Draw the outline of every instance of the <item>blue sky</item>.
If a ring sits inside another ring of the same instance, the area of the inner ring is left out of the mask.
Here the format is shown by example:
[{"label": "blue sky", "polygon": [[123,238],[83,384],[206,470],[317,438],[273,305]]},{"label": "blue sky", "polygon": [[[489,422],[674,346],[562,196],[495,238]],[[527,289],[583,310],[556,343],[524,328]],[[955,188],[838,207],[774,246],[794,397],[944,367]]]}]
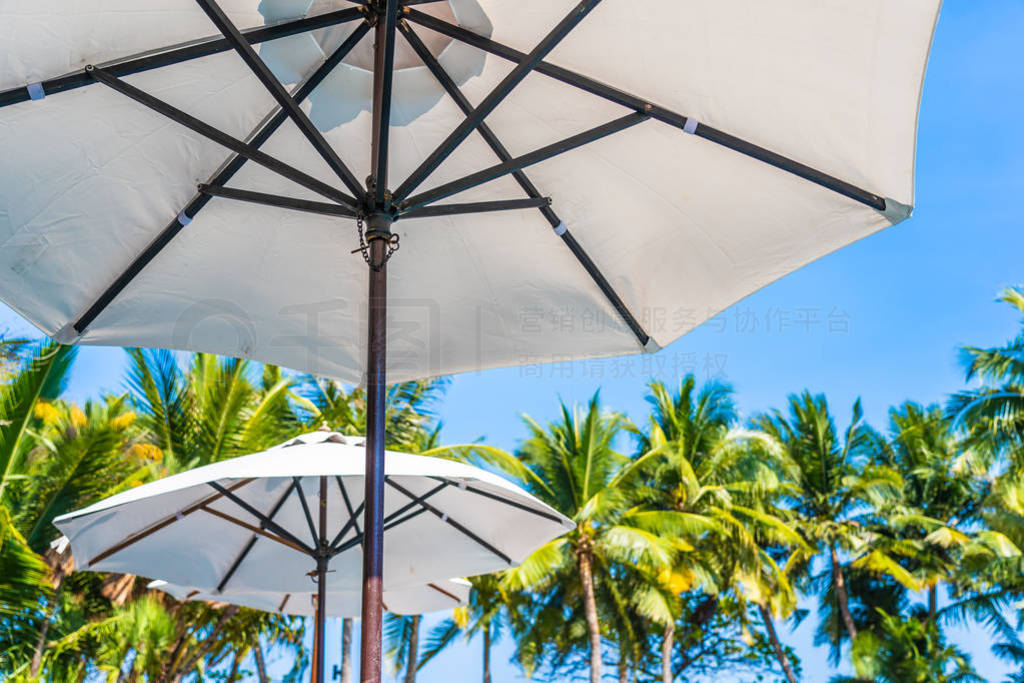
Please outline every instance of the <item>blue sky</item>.
[{"label": "blue sky", "polygon": [[[1024,188],[1024,38],[1024,0],[946,0],[927,76],[920,122],[916,214],[910,221],[814,263],[752,296],[723,314],[724,323],[707,324],[663,351],[655,376],[671,385],[679,380],[678,369],[691,367],[700,379],[712,368],[734,385],[741,410],[747,415],[784,404],[787,394],[807,388],[826,393],[843,424],[853,401],[861,396],[869,420],[882,427],[889,407],[906,399],[939,403],[964,384],[957,349],[961,344],[996,344],[1017,333],[1020,323],[1008,308],[993,301],[1001,288],[1024,282],[1024,221],[1020,214]],[[441,410],[448,443],[485,438],[489,443],[511,449],[523,435],[520,412],[542,420],[553,417],[559,400],[582,403],[600,387],[605,404],[638,420],[645,419],[644,387],[653,374],[639,359],[629,364],[612,361],[597,366],[547,367],[539,376],[514,368],[455,377]],[[82,349],[69,392],[76,399],[123,387],[123,352],[118,349]],[[477,677],[480,659],[476,643],[444,655],[420,679],[428,683]],[[808,681],[828,679],[826,652],[811,647],[812,618],[795,632],[782,632],[802,657]],[[974,655],[977,668],[989,680],[1000,680],[1007,669],[988,654],[986,640],[976,630],[955,636]],[[32,329],[7,308],[0,311],[0,329],[22,334]],[[506,648],[498,648],[496,682],[515,678]],[[760,323],[753,332],[738,332],[736,324],[754,314]],[[337,661],[337,648],[328,651],[328,667]],[[337,643],[337,625],[332,625],[328,635]],[[809,316],[820,322],[808,326],[800,322]]]}]

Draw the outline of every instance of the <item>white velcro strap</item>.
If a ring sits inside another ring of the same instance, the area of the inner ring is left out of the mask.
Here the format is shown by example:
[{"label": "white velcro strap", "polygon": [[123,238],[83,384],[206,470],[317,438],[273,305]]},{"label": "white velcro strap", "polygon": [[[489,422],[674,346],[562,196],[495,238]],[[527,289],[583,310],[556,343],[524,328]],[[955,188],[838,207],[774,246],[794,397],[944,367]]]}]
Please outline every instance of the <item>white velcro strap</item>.
[{"label": "white velcro strap", "polygon": [[441,517],[441,521],[443,522],[447,522],[448,520],[448,515],[446,514],[442,514]]},{"label": "white velcro strap", "polygon": [[184,514],[180,510],[175,513],[175,518],[178,522],[184,519]]},{"label": "white velcro strap", "polygon": [[563,222],[561,222],[557,225],[553,229],[556,235],[560,236],[564,235],[567,231],[567,225]]},{"label": "white velcro strap", "polygon": [[192,222],[192,218],[191,218],[183,211],[177,216],[177,220],[181,226],[188,226]]},{"label": "white velcro strap", "polygon": [[685,133],[691,134],[695,134],[699,123],[695,118],[688,117],[685,122],[683,129]]},{"label": "white velcro strap", "polygon": [[40,100],[47,96],[41,82],[28,84],[26,87],[31,100]]}]

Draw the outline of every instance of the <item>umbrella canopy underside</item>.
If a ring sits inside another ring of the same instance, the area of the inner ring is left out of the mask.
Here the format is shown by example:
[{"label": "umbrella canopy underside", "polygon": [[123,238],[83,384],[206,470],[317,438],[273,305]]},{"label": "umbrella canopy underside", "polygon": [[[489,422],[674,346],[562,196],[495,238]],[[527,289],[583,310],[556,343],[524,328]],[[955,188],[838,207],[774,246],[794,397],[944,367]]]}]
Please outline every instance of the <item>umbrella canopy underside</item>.
[{"label": "umbrella canopy underside", "polygon": [[[202,601],[216,603],[229,603],[266,612],[306,617],[315,616],[316,606],[316,586],[309,587],[305,593],[256,592],[250,593],[217,593],[155,581],[148,588],[161,590],[180,601]],[[471,583],[461,580],[449,581],[432,583],[419,587],[385,591],[383,597],[383,608],[395,614],[414,615],[452,609],[468,601]],[[325,617],[359,617],[361,612],[361,595],[359,591],[340,591],[326,594]]]},{"label": "umbrella canopy underside", "polygon": [[[593,142],[523,168],[545,206],[524,210],[400,218],[394,227],[402,242],[389,267],[389,379],[395,381],[490,367],[621,354],[661,348],[724,308],[798,267],[906,218],[912,207],[917,108],[939,0],[650,0],[643,2],[600,1],[485,119],[491,133],[507,150],[503,158],[485,136],[472,134],[417,187],[402,186],[466,116],[428,67],[405,65],[395,73],[390,150],[391,192],[440,204],[523,199],[524,184],[509,174],[453,194],[429,192],[496,165],[596,129]],[[265,361],[356,382],[364,371],[366,272],[354,219],[197,193],[233,155],[224,147],[84,73],[86,65],[98,64],[128,84],[242,141],[250,138],[278,105],[231,46],[163,67],[122,73],[116,66],[133,54],[211,38],[215,27],[193,0],[120,0],[70,4],[65,0],[2,0],[0,42],[0,297],[43,331],[66,342],[184,348]],[[408,15],[396,40],[405,46],[411,31],[425,40],[470,106],[478,106],[513,69],[514,51],[528,52],[577,5],[576,0],[453,0],[441,19]],[[302,106],[328,143],[360,180],[370,165],[369,73],[353,58],[332,70]],[[348,36],[363,53],[374,32],[352,18],[328,27],[262,42],[258,49],[266,64],[294,91]],[[241,30],[353,9],[352,3],[223,0],[226,15]],[[317,181],[350,192],[288,119],[259,149]],[[251,161],[230,177],[226,187],[329,204],[324,195]],[[468,31],[459,41],[428,28],[433,20]]]}]

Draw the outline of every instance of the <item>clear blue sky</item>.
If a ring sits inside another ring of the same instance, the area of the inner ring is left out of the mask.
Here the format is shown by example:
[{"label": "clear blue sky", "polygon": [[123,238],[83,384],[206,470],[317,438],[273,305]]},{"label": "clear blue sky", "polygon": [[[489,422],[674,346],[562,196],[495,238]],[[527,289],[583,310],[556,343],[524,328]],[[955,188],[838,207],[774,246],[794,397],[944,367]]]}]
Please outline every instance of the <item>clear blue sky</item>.
[{"label": "clear blue sky", "polygon": [[[927,77],[920,124],[916,214],[910,221],[823,259],[752,296],[724,314],[726,326],[705,325],[662,352],[667,359],[656,377],[672,384],[679,378],[673,367],[692,365],[700,378],[709,360],[736,387],[738,402],[745,414],[783,405],[787,394],[804,388],[826,392],[843,422],[853,401],[860,395],[870,421],[882,426],[889,407],[908,398],[924,402],[940,402],[964,383],[956,350],[960,344],[996,344],[1017,333],[1020,321],[994,298],[1002,287],[1024,282],[1024,224],[1020,212],[1024,189],[1024,12],[1023,0],[947,0],[941,17]],[[447,443],[483,439],[511,450],[524,433],[518,415],[524,412],[542,420],[554,416],[559,396],[568,402],[584,402],[600,386],[605,405],[644,420],[644,386],[652,374],[638,359],[626,377],[623,363],[607,362],[599,379],[591,366],[548,369],[539,378],[515,369],[455,377],[442,408]],[[75,399],[122,387],[124,352],[114,349],[83,349],[69,390]],[[480,659],[476,643],[445,655],[424,671],[421,681],[474,680],[478,674]],[[799,629],[783,634],[803,658],[807,681],[827,680],[826,653],[811,647],[812,618]],[[955,637],[974,654],[977,669],[989,680],[1000,680],[1007,669],[990,655],[978,628]],[[812,311],[824,322],[809,331],[795,323],[779,331],[779,320],[797,321],[801,311]],[[762,322],[754,333],[736,333],[735,319],[752,310]],[[16,333],[30,330],[26,324],[6,308],[0,315],[0,327]],[[516,670],[505,662],[509,650],[499,648],[496,682],[514,680]],[[337,658],[336,648],[329,652],[329,667]],[[763,324],[766,316],[774,325],[769,333]]]}]

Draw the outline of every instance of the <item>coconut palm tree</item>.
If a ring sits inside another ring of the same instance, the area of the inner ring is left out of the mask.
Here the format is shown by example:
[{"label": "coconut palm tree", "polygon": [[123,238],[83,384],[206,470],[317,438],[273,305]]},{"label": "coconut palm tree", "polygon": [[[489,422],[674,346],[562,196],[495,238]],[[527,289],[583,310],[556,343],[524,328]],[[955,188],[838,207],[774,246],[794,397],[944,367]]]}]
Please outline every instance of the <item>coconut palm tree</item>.
[{"label": "coconut palm tree", "polygon": [[938,406],[924,407],[910,401],[890,411],[890,440],[874,453],[878,464],[895,470],[903,481],[900,495],[887,510],[883,510],[891,528],[898,530],[900,542],[912,544],[905,563],[928,593],[927,616],[934,620],[938,611],[939,586],[955,582],[962,553],[971,541],[972,532],[982,521],[982,505],[988,493],[989,483],[986,476],[990,463],[975,450],[967,447]]},{"label": "coconut palm tree", "polygon": [[[1024,446],[1024,332],[1003,345],[991,347],[964,347],[962,351],[966,363],[968,380],[978,380],[982,386],[954,394],[947,407],[948,413],[955,421],[956,426],[965,428],[977,439],[987,442],[1008,456],[1015,467],[1024,466],[1022,446]],[[1003,291],[999,299],[1024,315],[1024,288],[1010,288]]]},{"label": "coconut palm tree", "polygon": [[[871,466],[872,453],[878,446],[878,435],[865,424],[859,399],[854,405],[849,425],[843,433],[839,432],[824,396],[805,392],[790,397],[788,416],[777,410],[757,417],[753,422],[755,427],[773,439],[784,451],[786,461],[792,464],[793,475],[787,497],[792,509],[801,516],[799,524],[805,537],[820,547],[827,555],[826,603],[831,603],[838,612],[841,630],[832,630],[829,637],[835,646],[841,642],[843,633],[853,641],[857,638],[858,629],[851,608],[848,568],[843,565],[842,553],[864,551],[867,531],[858,515],[898,491],[899,477],[889,470]],[[868,553],[861,558],[863,568],[875,573],[898,572],[899,566],[884,552]]]},{"label": "coconut palm tree", "polygon": [[549,655],[558,658],[579,646],[579,630],[572,627],[581,617],[591,683],[600,683],[602,667],[602,629],[600,612],[612,609],[616,566],[634,566],[653,572],[672,563],[673,547],[659,532],[679,526],[671,513],[635,508],[629,483],[644,460],[633,460],[615,450],[615,441],[627,424],[622,416],[603,412],[596,393],[585,410],[561,405],[561,418],[545,427],[525,416],[529,435],[516,453],[530,473],[524,484],[542,500],[575,521],[576,529],[540,548],[520,566],[505,573],[506,590],[536,592],[530,619],[520,621],[520,643],[533,644],[540,649],[520,652],[528,665]]},{"label": "coconut palm tree", "polygon": [[468,641],[479,635],[482,652],[482,683],[492,683],[492,648],[508,628],[508,604],[518,596],[503,591],[501,573],[477,576],[470,578],[471,588],[468,603],[453,610],[452,616],[437,624],[428,635],[419,664],[421,668],[461,637]]},{"label": "coconut palm tree", "polygon": [[[750,599],[758,605],[780,665],[792,680],[792,665],[778,638],[770,615],[777,613],[789,614],[796,604],[788,577],[769,551],[772,546],[777,553],[788,548],[809,549],[800,536],[788,526],[780,510],[770,504],[784,482],[788,466],[781,450],[767,435],[736,428],[737,416],[729,385],[709,381],[698,391],[694,377],[686,376],[673,394],[661,382],[652,382],[647,400],[652,406],[649,428],[641,435],[641,444],[648,454],[641,458],[647,463],[641,478],[647,504],[656,509],[672,511],[682,522],[682,534],[675,539],[678,560],[665,584],[677,584],[676,594],[695,585],[713,599],[730,589],[741,599]],[[671,666],[675,619],[669,618],[665,624],[662,648],[662,681],[668,683],[674,679]]]}]

